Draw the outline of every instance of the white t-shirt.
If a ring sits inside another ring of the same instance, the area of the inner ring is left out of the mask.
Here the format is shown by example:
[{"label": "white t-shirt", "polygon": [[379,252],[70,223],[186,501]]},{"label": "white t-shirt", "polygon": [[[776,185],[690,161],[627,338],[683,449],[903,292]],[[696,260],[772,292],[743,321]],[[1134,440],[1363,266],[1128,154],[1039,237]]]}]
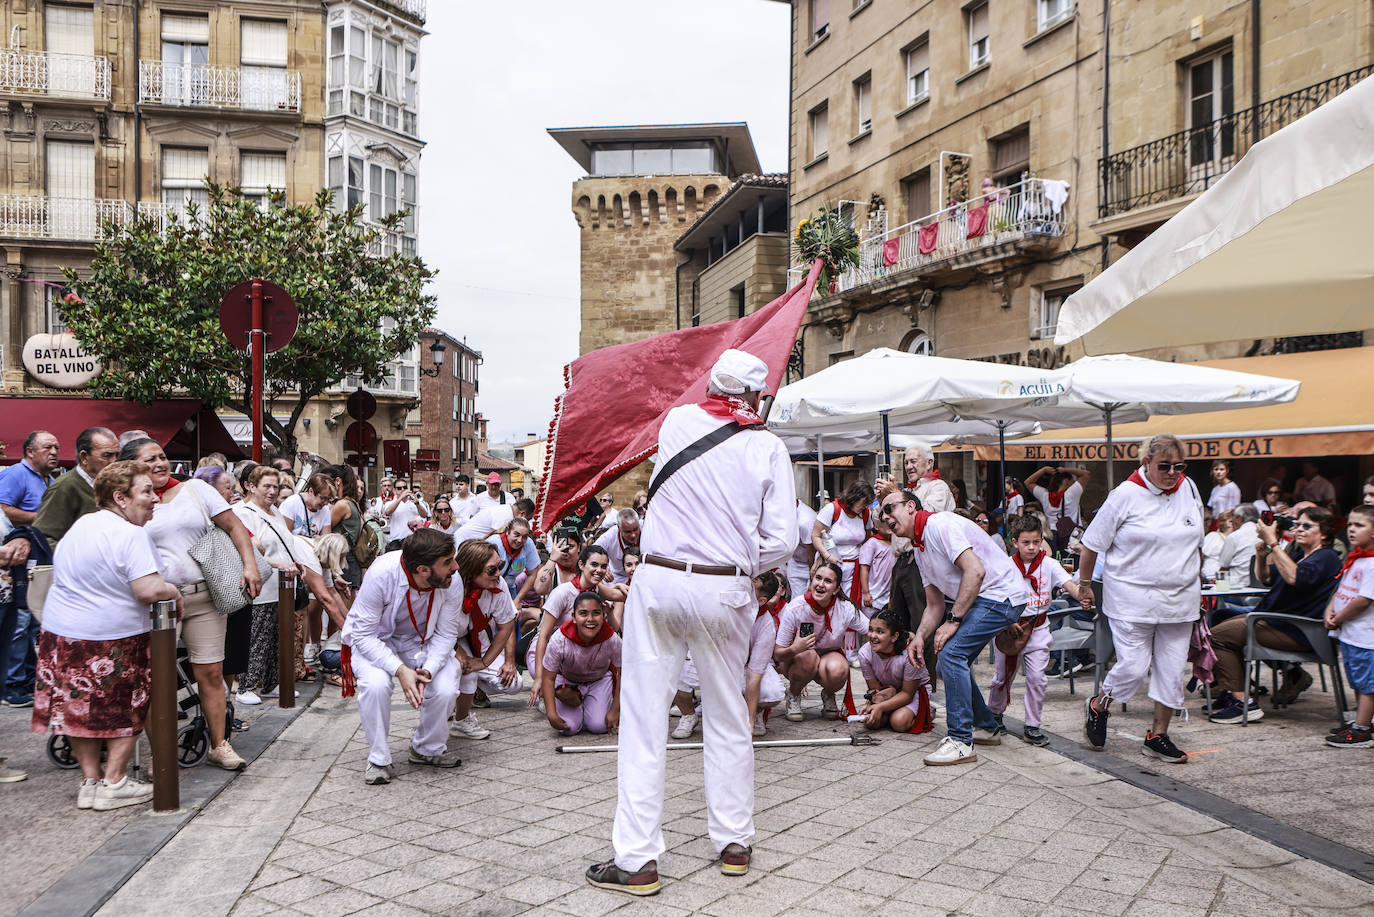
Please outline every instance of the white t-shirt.
[{"label": "white t-shirt", "polygon": [[809,575],[810,567],[806,550],[812,545],[812,530],[817,517],[816,512],[803,502],[798,501],[796,514],[799,543],[788,562],[786,571],[789,579],[805,580]]},{"label": "white t-shirt", "polygon": [[859,550],[867,536],[867,524],[862,516],[852,516],[840,509],[836,502],[832,500],[822,507],[817,514],[817,520],[821,525],[829,530],[829,534],[835,545],[835,551],[841,561],[852,562],[858,558]]},{"label": "white t-shirt", "polygon": [[207,531],[212,522],[206,522],[206,516],[212,519],[231,507],[213,486],[197,479],[191,479],[178,486],[171,503],[156,503],[152,520],[144,527],[157,550],[159,571],[168,582],[178,585],[189,585],[203,582],[204,576],[199,566],[187,552]]},{"label": "white t-shirt", "polygon": [[[478,644],[483,655],[491,646],[491,640],[496,630],[501,626],[514,620],[517,612],[509,589],[503,580],[498,590],[494,592],[484,590],[478,600],[478,606],[490,623],[487,628],[477,634]],[[471,636],[463,639],[462,644],[465,652],[472,656]]]},{"label": "white t-shirt", "polygon": [[1024,497],[1018,492],[1006,498],[1005,516],[1019,515],[1025,503]]},{"label": "white t-shirt", "polygon": [[[1338,613],[1348,606],[1357,595],[1374,601],[1374,558],[1365,557],[1355,561],[1342,577],[1335,594],[1332,609]],[[1355,618],[1342,624],[1332,632],[1341,642],[1366,649],[1374,649],[1374,605]],[[59,551],[67,539],[59,543]]]},{"label": "white t-shirt", "polygon": [[[269,522],[268,513],[248,500],[234,505],[230,508],[257,541],[264,557],[279,563],[304,563],[298,556],[294,537],[290,533],[290,524],[275,506],[271,509]],[[276,603],[279,596],[279,576],[274,568],[264,577],[261,592],[252,602],[256,605]]]},{"label": "white t-shirt", "polygon": [[862,638],[867,632],[867,622],[853,603],[839,597],[833,598],[829,613],[829,626],[827,630],[824,614],[816,612],[806,600],[806,593],[790,601],[780,613],[776,641],[776,647],[790,647],[798,637],[800,623],[814,624],[815,648],[819,653],[843,649],[846,630],[853,630]]},{"label": "white t-shirt", "polygon": [[869,594],[872,601],[872,608],[878,610],[884,609],[889,605],[891,580],[895,559],[891,543],[876,537],[867,540],[860,548],[858,559],[861,566],[868,566]]},{"label": "white t-shirt", "polygon": [[54,561],[54,577],[45,603],[42,628],[50,633],[72,639],[97,640],[117,640],[146,632],[151,629],[148,606],[137,602],[129,584],[137,579],[159,571],[157,553],[145,528],[134,525],[113,511],[100,510],[80,517],[57,545]]},{"label": "white t-shirt", "polygon": [[[1071,577],[1058,561],[1046,555],[1030,576],[1034,578],[1035,584],[1031,583],[1030,578],[1022,576],[1031,591],[1031,599],[1021,617],[1034,616],[1048,609],[1055,590],[1064,585]],[[1014,557],[1012,561],[1014,568],[1016,564]]]},{"label": "white t-shirt", "polygon": [[913,553],[924,583],[935,586],[950,600],[957,596],[963,574],[954,561],[966,550],[972,550],[985,569],[985,575],[979,593],[980,598],[1017,605],[1028,604],[1031,598],[1029,587],[1011,561],[998,539],[990,536],[971,520],[952,512],[939,512],[929,516],[923,533],[924,550],[918,547]]},{"label": "white t-shirt", "polygon": [[1239,486],[1232,480],[1224,484],[1214,486],[1209,495],[1207,503],[1212,510],[1214,517],[1227,510],[1232,509],[1239,505],[1241,501],[1241,494]]},{"label": "white t-shirt", "polygon": [[515,499],[509,492],[502,491],[497,499],[490,497],[485,487],[470,497],[472,510],[474,513],[486,508],[494,506],[513,506]]},{"label": "white t-shirt", "polygon": [[1049,491],[1044,487],[1038,485],[1032,488],[1035,498],[1039,501],[1049,523],[1051,531],[1055,531],[1058,521],[1062,516],[1077,522],[1081,522],[1080,507],[1083,488],[1081,483],[1076,480],[1064,490],[1059,507],[1051,503]]},{"label": "white t-shirt", "polygon": [[456,523],[460,523],[470,518],[477,510],[473,500],[473,496],[470,494],[465,498],[460,498],[455,495],[450,497],[449,501],[453,511],[453,517]]},{"label": "white t-shirt", "polygon": [[485,539],[494,532],[504,529],[513,518],[513,506],[509,505],[492,505],[478,511],[460,527],[454,537],[456,545],[461,545],[464,541],[472,539]]},{"label": "white t-shirt", "polygon": [[1228,537],[1217,531],[1213,531],[1206,534],[1202,544],[1203,559],[1202,566],[1202,574],[1204,578],[1215,579],[1219,573],[1221,564],[1219,559]]},{"label": "white t-shirt", "polygon": [[404,540],[411,532],[409,525],[410,520],[419,516],[419,509],[414,499],[403,500],[396,506],[387,522],[388,528],[387,533],[388,541],[397,541]]},{"label": "white t-shirt", "polygon": [[308,510],[301,494],[293,494],[278,507],[282,515],[291,523],[293,533],[304,537],[313,538],[323,533],[324,529],[331,525],[331,506],[329,501],[324,501],[320,509],[313,512]]}]

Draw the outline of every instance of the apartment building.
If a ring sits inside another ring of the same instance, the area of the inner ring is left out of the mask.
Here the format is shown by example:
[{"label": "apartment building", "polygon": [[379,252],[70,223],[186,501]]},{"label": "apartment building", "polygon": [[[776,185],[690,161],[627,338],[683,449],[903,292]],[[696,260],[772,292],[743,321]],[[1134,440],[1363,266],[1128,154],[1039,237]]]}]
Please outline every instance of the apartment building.
[{"label": "apartment building", "polygon": [[405,420],[405,431],[414,461],[414,481],[427,494],[450,491],[457,474],[465,473],[472,477],[476,474],[477,435],[475,403],[479,389],[478,372],[483,360],[482,354],[462,340],[439,329],[427,328],[421,333],[419,346],[431,365],[420,370],[418,405],[409,412]]}]

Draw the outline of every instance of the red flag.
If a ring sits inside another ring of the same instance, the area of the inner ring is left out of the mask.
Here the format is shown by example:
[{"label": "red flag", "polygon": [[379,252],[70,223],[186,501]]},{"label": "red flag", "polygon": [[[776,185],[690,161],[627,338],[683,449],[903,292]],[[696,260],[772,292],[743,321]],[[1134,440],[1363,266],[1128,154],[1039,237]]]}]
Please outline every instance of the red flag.
[{"label": "red flag", "polygon": [[901,238],[897,237],[884,241],[882,248],[883,264],[886,268],[895,265],[899,259]]},{"label": "red flag", "polygon": [[821,262],[815,262],[805,280],[757,312],[734,321],[681,329],[634,342],[595,350],[565,366],[565,391],[556,401],[549,436],[537,518],[539,531],[548,531],[563,516],[609,482],[654,453],[663,417],[671,408],[705,400],[709,370],[724,349],[737,348],[757,356],[769,366],[768,389],[776,392],[820,272]]},{"label": "red flag", "polygon": [[918,250],[920,254],[929,254],[935,250],[938,244],[940,222],[936,221],[921,227],[918,236]]},{"label": "red flag", "polygon": [[972,239],[980,236],[985,233],[987,226],[989,205],[985,202],[982,206],[969,208],[967,212],[967,228],[966,239]]}]

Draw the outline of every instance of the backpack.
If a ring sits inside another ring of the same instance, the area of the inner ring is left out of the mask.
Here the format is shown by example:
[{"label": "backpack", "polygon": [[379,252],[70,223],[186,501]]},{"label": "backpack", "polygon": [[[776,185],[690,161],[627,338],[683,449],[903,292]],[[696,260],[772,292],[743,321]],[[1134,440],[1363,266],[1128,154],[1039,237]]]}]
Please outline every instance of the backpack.
[{"label": "backpack", "polygon": [[350,507],[360,515],[359,536],[350,546],[354,556],[362,569],[368,567],[380,551],[380,541],[376,530],[363,515],[355,502],[350,500]]}]

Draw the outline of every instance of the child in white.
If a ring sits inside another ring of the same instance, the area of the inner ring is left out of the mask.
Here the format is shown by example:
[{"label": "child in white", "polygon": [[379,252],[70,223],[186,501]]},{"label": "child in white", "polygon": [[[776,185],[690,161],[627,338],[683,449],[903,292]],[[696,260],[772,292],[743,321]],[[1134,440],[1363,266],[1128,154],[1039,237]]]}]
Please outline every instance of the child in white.
[{"label": "child in white", "polygon": [[1325,613],[1325,623],[1339,639],[1347,676],[1358,697],[1355,721],[1336,734],[1327,736],[1326,744],[1336,747],[1374,747],[1371,721],[1374,716],[1374,506],[1362,504],[1350,509],[1347,531],[1351,549],[1342,568],[1340,584],[1330,600]]}]

